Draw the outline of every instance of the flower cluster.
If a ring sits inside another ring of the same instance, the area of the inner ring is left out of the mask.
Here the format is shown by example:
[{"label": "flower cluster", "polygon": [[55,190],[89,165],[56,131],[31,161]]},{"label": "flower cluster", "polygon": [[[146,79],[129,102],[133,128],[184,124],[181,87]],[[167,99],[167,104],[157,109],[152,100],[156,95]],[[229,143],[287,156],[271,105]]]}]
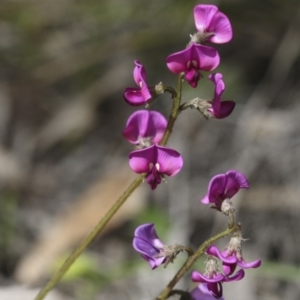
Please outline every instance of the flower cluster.
[{"label": "flower cluster", "polygon": [[[158,145],[162,139],[167,126],[167,121],[163,115],[156,111],[144,110],[140,110],[133,113],[127,120],[126,127],[123,131],[123,136],[131,143],[136,145],[139,150],[132,151],[129,155],[129,164],[132,170],[138,174],[146,173],[146,180],[152,190],[153,190],[164,180],[165,176],[174,176],[180,171],[183,165],[183,158],[176,150]],[[137,89],[129,88],[125,92],[126,96],[130,95],[134,101],[138,102],[137,97],[140,99],[147,93]],[[136,78],[140,78],[144,72],[143,68],[139,63],[134,72]],[[148,90],[147,86],[143,85],[144,80],[140,80],[140,85],[144,87],[147,92]]]},{"label": "flower cluster", "polygon": [[[218,299],[222,298],[222,283],[226,282],[237,281],[241,280],[245,275],[244,269],[253,268],[258,268],[261,264],[261,260],[257,260],[250,262],[246,262],[241,255],[241,242],[243,241],[242,237],[238,238],[235,236],[231,238],[229,244],[225,250],[221,251],[215,246],[211,246],[207,248],[206,253],[208,257],[206,261],[206,267],[204,275],[197,271],[193,271],[191,278],[195,282],[205,283],[208,291],[212,294],[211,295]],[[222,270],[221,272],[218,263],[218,258],[222,263]],[[241,268],[234,274],[237,266]],[[237,234],[240,236],[240,233]]]},{"label": "flower cluster", "polygon": [[[125,101],[129,104],[135,106],[144,105],[148,108],[159,95],[165,92],[171,92],[173,103],[173,109],[168,121],[161,113],[151,110],[140,110],[133,113],[128,119],[122,135],[137,148],[129,154],[129,164],[132,170],[139,174],[144,174],[146,181],[153,191],[164,180],[165,176],[174,176],[183,168],[183,157],[175,150],[165,146],[168,136],[179,113],[189,107],[198,109],[207,119],[211,118],[222,119],[228,117],[232,112],[235,106],[235,102],[221,99],[225,89],[222,73],[213,73],[207,76],[214,85],[214,97],[210,100],[204,100],[196,98],[181,104],[181,85],[176,93],[173,88],[161,83],[150,87],[147,83],[145,67],[136,59],[133,75],[137,87],[126,88],[124,94]],[[214,176],[209,183],[207,193],[200,201],[204,204],[212,204],[212,208],[229,217],[228,231],[222,236],[232,235],[229,243],[225,249],[221,251],[215,246],[210,246],[205,249],[200,247],[201,251],[207,255],[206,265],[204,274],[194,270],[191,275],[192,281],[201,283],[188,296],[195,300],[202,300],[223,299],[223,283],[241,280],[245,275],[244,269],[260,267],[261,260],[246,262],[242,255],[242,243],[241,224],[235,223],[234,216],[235,210],[231,198],[241,189],[249,189],[249,184],[246,178],[241,172],[230,169],[227,173]],[[185,49],[170,55],[166,58],[166,65],[171,72],[179,75],[180,85],[183,79],[193,88],[197,87],[199,81],[203,76],[201,71],[211,71],[217,68],[220,62],[219,52],[208,44],[213,43],[221,44],[229,42],[232,38],[232,29],[229,19],[214,5],[195,5],[194,18],[197,32],[190,36],[190,41]],[[164,244],[158,237],[153,223],[148,223],[139,226],[134,232],[133,247],[150,265],[153,270],[162,265],[166,266],[175,259],[180,252],[185,251],[191,256],[200,257],[191,248],[177,244],[169,246]]]},{"label": "flower cluster", "polygon": [[[253,268],[258,268],[261,264],[261,260],[257,260],[250,262],[246,262],[242,255],[242,242],[244,241],[239,230],[234,232],[227,247],[222,252],[215,246],[211,246],[207,248],[206,253],[208,257],[206,261],[206,267],[203,275],[197,271],[193,271],[191,277],[193,281],[201,283],[201,285],[191,293],[198,299],[203,299],[194,295],[199,295],[205,293],[218,299],[222,298],[223,289],[221,283],[241,280],[245,275],[244,269]],[[223,208],[229,205],[224,205],[225,201],[230,199],[242,188],[249,188],[248,182],[244,175],[235,170],[231,170],[226,173],[217,175],[212,178],[210,182],[207,195],[200,201],[205,204],[213,203],[215,208],[226,214],[227,210]],[[135,250],[141,253],[142,257],[149,262],[152,269],[164,264],[174,253],[167,250],[176,249],[171,246],[167,246],[162,243],[158,237],[153,224],[145,224],[140,226],[136,229],[133,244]],[[222,262],[222,272],[218,261],[218,260]],[[234,274],[237,267],[241,268]],[[231,204],[229,207],[232,208]]]},{"label": "flower cluster", "polygon": [[[162,180],[165,175],[172,176],[178,173],[182,167],[183,163],[181,155],[176,151],[159,145],[164,135],[167,125],[166,119],[159,112],[153,111],[140,110],[132,114],[127,121],[126,127],[123,132],[124,137],[131,143],[136,145],[139,150],[133,151],[129,156],[131,169],[137,173],[146,173],[146,177],[151,189],[155,189]],[[196,88],[199,80],[202,76],[200,71],[212,71],[220,64],[220,57],[217,50],[212,47],[205,45],[210,42],[219,44],[229,42],[232,38],[232,30],[230,22],[226,16],[218,10],[217,6],[211,5],[197,5],[194,9],[195,26],[198,31],[193,35],[186,49],[170,55],[166,58],[166,64],[170,71],[176,74],[184,74],[184,77],[191,87]],[[124,90],[124,98],[127,103],[134,106],[147,105],[161,94],[169,88],[160,85],[152,86],[148,86],[146,79],[146,71],[143,65],[137,60],[134,60],[135,66],[133,73],[133,77],[137,87],[129,87]],[[221,101],[221,97],[225,89],[222,73],[215,73],[208,76],[215,86],[214,98],[210,101],[205,101],[203,114],[207,117],[213,117],[219,119],[229,116],[234,108],[235,104],[232,100]]]},{"label": "flower cluster", "polygon": [[218,67],[220,61],[220,57],[217,50],[212,47],[205,45],[209,42],[220,44],[229,42],[232,38],[232,28],[229,19],[224,14],[220,12],[216,6],[212,5],[197,5],[194,9],[194,13],[195,25],[198,32],[191,36],[191,40],[186,49],[173,54],[167,57],[167,65],[171,72],[178,74],[184,72],[186,81],[190,84],[191,87],[196,88],[199,80],[202,76],[200,71],[211,71]]}]

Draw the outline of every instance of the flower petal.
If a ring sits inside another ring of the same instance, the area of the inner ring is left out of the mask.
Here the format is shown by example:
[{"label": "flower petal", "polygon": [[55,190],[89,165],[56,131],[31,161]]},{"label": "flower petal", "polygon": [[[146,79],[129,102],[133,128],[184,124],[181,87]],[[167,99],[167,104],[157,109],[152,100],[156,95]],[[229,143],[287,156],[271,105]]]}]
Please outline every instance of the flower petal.
[{"label": "flower petal", "polygon": [[161,174],[158,172],[156,164],[154,167],[153,165],[151,172],[147,175],[146,180],[152,190],[156,189],[157,185],[161,183],[162,179]]},{"label": "flower petal", "polygon": [[196,271],[193,271],[191,277],[192,281],[196,282],[207,283],[215,283],[223,280],[224,278],[225,277],[221,274],[219,274],[212,277],[214,278],[209,278]]},{"label": "flower petal", "polygon": [[125,138],[130,142],[134,144],[139,144],[139,138],[142,137],[146,137],[147,128],[148,126],[150,113],[146,110],[141,110],[134,112],[128,119],[126,125],[126,129],[122,132]]},{"label": "flower petal", "polygon": [[135,144],[139,144],[139,138],[146,138],[150,137],[153,143],[159,143],[163,136],[165,129],[167,125],[167,120],[163,115],[158,112],[154,111],[140,110],[135,112],[129,117],[127,121],[125,130],[123,132],[124,137],[131,143]]},{"label": "flower petal", "polygon": [[[208,191],[207,195],[200,201],[205,204],[212,203],[216,204],[217,206],[218,199],[224,200],[224,193],[226,185],[227,179],[225,175],[226,174],[221,174],[214,176],[211,180],[209,184]],[[208,198],[208,203],[207,201]]]},{"label": "flower petal", "polygon": [[164,134],[164,132],[167,126],[167,121],[165,117],[160,113],[155,111],[149,111],[150,116],[148,120],[148,125],[146,133],[147,135],[153,137],[152,142],[154,143],[158,143],[161,141]]},{"label": "flower petal", "polygon": [[251,262],[247,262],[243,260],[241,260],[237,262],[238,266],[244,269],[251,268],[258,268],[261,264],[261,260],[256,260]]},{"label": "flower petal", "polygon": [[198,31],[202,32],[206,31],[210,24],[213,17],[216,13],[218,10],[218,8],[214,5],[207,5],[199,4],[194,7],[194,13],[195,25]]},{"label": "flower petal", "polygon": [[168,56],[166,60],[167,66],[171,72],[176,73],[174,74],[179,74],[188,70],[188,62],[191,61],[192,50],[193,44],[192,44],[183,50],[175,53]]},{"label": "flower petal", "polygon": [[145,81],[142,81],[141,84],[141,95],[142,95],[144,99],[144,103],[151,99],[152,97],[152,96],[147,85]]},{"label": "flower petal", "polygon": [[[216,299],[208,289],[207,286],[207,284],[200,284],[190,293],[192,298],[192,299],[197,300],[214,300]],[[223,297],[219,299],[221,299],[221,300],[225,300],[224,299]]]},{"label": "flower petal", "polygon": [[152,169],[152,165],[150,169],[150,164],[154,164],[155,165],[157,161],[157,150],[155,145],[152,146],[141,150],[132,151],[129,155],[129,164],[132,170],[137,173],[139,174],[143,173],[147,173]]},{"label": "flower petal", "polygon": [[135,60],[134,63],[135,63],[135,67],[133,73],[134,80],[139,87],[140,87],[140,83],[141,81],[145,82],[146,80],[146,72],[144,66],[137,60]]},{"label": "flower petal", "polygon": [[176,74],[189,71],[193,68],[197,70],[211,71],[217,67],[220,62],[220,58],[217,50],[211,47],[191,43],[185,50],[169,55],[166,60],[167,66],[170,70],[172,72]]},{"label": "flower petal", "polygon": [[229,42],[231,40],[233,35],[232,28],[231,24],[227,16],[221,12],[219,12],[219,11],[215,13],[207,30],[208,32],[212,32],[215,34],[208,40],[211,42],[220,44]]},{"label": "flower petal", "polygon": [[245,274],[244,270],[240,269],[239,271],[234,274],[236,275],[230,276],[232,277],[226,276],[224,277],[223,282],[239,281],[240,280],[244,278]]},{"label": "flower petal", "polygon": [[223,271],[226,276],[233,274],[236,268],[237,264],[238,263],[230,264],[223,263],[222,267]]},{"label": "flower petal", "polygon": [[225,85],[223,79],[222,80],[223,76],[221,73],[215,73],[211,74],[207,77],[215,84],[215,88],[214,99],[221,99],[221,95],[222,95],[225,89]]},{"label": "flower petal", "polygon": [[142,255],[142,256],[150,265],[151,269],[155,269],[156,268],[165,262],[166,258],[164,257],[155,258],[151,258],[145,255]]},{"label": "flower petal", "polygon": [[220,62],[220,58],[217,50],[211,47],[205,46],[204,45],[192,44],[192,54],[191,61],[196,61],[198,64],[198,68],[199,70],[210,71],[214,70],[219,64]]},{"label": "flower petal", "polygon": [[192,69],[187,72],[186,72],[185,76],[186,80],[190,85],[191,87],[196,88],[199,80],[201,77],[200,73],[196,70],[193,67]]},{"label": "flower petal", "polygon": [[200,201],[204,204],[209,204],[210,203],[209,196],[210,195],[205,195],[205,197]]},{"label": "flower petal", "polygon": [[233,264],[237,262],[237,260],[236,256],[231,256],[227,257],[222,255],[222,254],[216,246],[209,246],[206,251],[207,254],[212,255],[218,258],[223,262],[230,264]]},{"label": "flower petal", "polygon": [[126,88],[124,93],[123,96],[126,102],[131,105],[133,106],[137,106],[145,104],[146,101],[145,100],[141,92],[141,89],[139,88]]},{"label": "flower petal", "polygon": [[170,148],[160,146],[156,146],[157,152],[157,162],[159,165],[159,172],[161,173],[169,176],[173,176],[177,174],[181,169],[183,165],[183,159],[181,155],[176,151]]},{"label": "flower petal", "polygon": [[220,109],[216,118],[221,119],[225,118],[231,114],[234,109],[235,105],[235,102],[230,100],[226,101],[222,101],[221,104]]},{"label": "flower petal", "polygon": [[221,107],[221,96],[225,88],[225,85],[223,80],[222,79],[222,74],[220,73],[213,73],[215,74],[211,74],[208,78],[215,84],[214,97],[212,104],[212,108],[210,110],[215,117],[216,117],[216,119],[219,114]]},{"label": "flower petal", "polygon": [[146,257],[154,258],[159,252],[159,250],[154,247],[149,242],[139,238],[135,237],[133,241],[133,246],[135,250],[142,254],[148,256]]},{"label": "flower petal", "polygon": [[222,283],[220,282],[216,282],[218,283],[208,283],[207,286],[208,289],[211,293],[216,299],[220,299],[222,297],[223,293]]},{"label": "flower petal", "polygon": [[163,244],[159,239],[159,238],[155,230],[154,224],[152,223],[145,223],[147,224],[140,225],[140,226],[136,228],[134,235],[135,237],[148,241],[152,244],[157,248],[163,248],[164,245]]},{"label": "flower petal", "polygon": [[227,180],[226,187],[224,194],[226,195],[226,198],[231,198],[242,188],[248,189],[250,187],[246,178],[243,174],[239,172],[234,170],[231,170],[226,173]]}]

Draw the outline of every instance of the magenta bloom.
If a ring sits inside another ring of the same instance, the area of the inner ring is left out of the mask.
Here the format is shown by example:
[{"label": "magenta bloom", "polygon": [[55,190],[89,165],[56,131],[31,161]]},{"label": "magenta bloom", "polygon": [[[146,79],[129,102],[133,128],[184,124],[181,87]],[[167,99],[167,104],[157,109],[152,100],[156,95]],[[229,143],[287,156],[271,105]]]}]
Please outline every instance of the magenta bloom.
[{"label": "magenta bloom", "polygon": [[136,106],[145,104],[147,101],[151,99],[151,94],[149,89],[146,83],[146,72],[144,66],[140,64],[138,60],[135,60],[134,63],[135,63],[135,67],[133,72],[133,76],[135,81],[138,86],[138,88],[126,88],[124,93],[123,95],[126,102],[131,105]]},{"label": "magenta bloom", "polygon": [[220,44],[228,42],[232,39],[232,28],[229,20],[226,15],[219,11],[215,5],[206,5],[200,4],[194,7],[194,13],[195,25],[199,33],[206,36],[206,40],[211,42]]},{"label": "magenta bloom", "polygon": [[230,170],[225,174],[221,174],[214,176],[211,180],[209,184],[208,191],[205,197],[201,201],[202,203],[207,204],[211,203],[214,204],[215,208],[221,211],[221,205],[225,199],[230,199],[241,189],[248,189],[249,185],[246,178],[243,174],[239,172],[234,170]]},{"label": "magenta bloom", "polygon": [[[198,282],[206,284],[207,289],[213,297],[219,299],[222,297],[223,291],[222,283],[224,282],[237,281],[242,279],[245,275],[244,270],[240,270],[233,275],[229,277],[229,274],[225,275],[221,274],[219,270],[218,260],[213,256],[208,256],[206,263],[205,273],[203,274],[193,270],[191,277],[194,282]],[[225,258],[225,262],[234,264],[236,261],[236,259],[232,257],[228,258]]]},{"label": "magenta bloom", "polygon": [[242,280],[245,274],[243,270],[239,270],[235,275],[231,276],[232,277],[222,275],[215,271],[212,273],[207,275],[203,275],[197,271],[193,271],[191,277],[194,282],[206,283],[207,285],[207,289],[211,294],[215,298],[219,299],[221,298],[223,294],[223,290],[222,283],[225,282],[237,281]]},{"label": "magenta bloom", "polygon": [[[243,269],[254,268],[258,268],[261,264],[261,260],[256,260],[251,262],[247,262],[239,255],[238,250],[234,250],[232,251],[226,250],[221,252],[216,246],[211,246],[207,249],[206,253],[210,255],[212,255],[218,258],[222,261],[223,270],[225,275],[227,276],[233,274],[237,266],[238,266]],[[241,248],[239,245],[239,249],[241,250]]]},{"label": "magenta bloom", "polygon": [[223,77],[221,73],[215,73],[208,76],[208,77],[215,85],[214,99],[213,99],[212,103],[212,107],[208,109],[209,113],[214,117],[218,119],[222,119],[230,115],[233,110],[235,106],[235,102],[234,102],[230,100],[225,101],[221,101],[221,97],[225,89],[225,85],[223,80],[222,77]]},{"label": "magenta bloom", "polygon": [[170,70],[172,72],[176,74],[185,73],[185,78],[190,85],[194,88],[197,87],[198,82],[201,77],[200,71],[212,71],[218,66],[220,62],[220,58],[218,53],[216,49],[207,46],[191,43],[187,48],[179,52],[169,55],[166,60],[167,66]]},{"label": "magenta bloom", "polygon": [[153,223],[148,223],[150,224],[145,224],[138,227],[135,231],[133,242],[134,249],[140,253],[144,259],[148,261],[152,269],[154,269],[164,263],[167,257],[158,257],[161,251],[164,247],[164,245],[159,239],[157,235]]},{"label": "magenta bloom", "polygon": [[140,150],[133,151],[129,155],[129,162],[131,169],[135,172],[139,174],[146,173],[146,179],[149,184],[151,189],[154,190],[161,182],[165,175],[169,176],[173,176],[177,174],[181,169],[183,165],[183,160],[181,155],[176,151],[172,149],[156,145]]},{"label": "magenta bloom", "polygon": [[[215,298],[208,289],[207,286],[207,284],[200,284],[190,293],[193,300],[215,300]],[[223,296],[222,298],[221,296],[220,300],[224,300]]]},{"label": "magenta bloom", "polygon": [[192,281],[196,282],[205,283],[207,284],[207,288],[211,295],[218,299],[220,299],[222,296],[223,292],[222,281],[224,280],[225,276],[221,274],[216,273],[214,274],[210,277],[203,275],[200,273],[196,271],[193,271],[191,277]]},{"label": "magenta bloom", "polygon": [[123,132],[124,137],[131,143],[142,147],[146,147],[158,143],[162,140],[164,132],[167,126],[167,121],[165,117],[161,113],[154,111],[140,110],[135,112],[129,117],[127,121],[125,130]]}]

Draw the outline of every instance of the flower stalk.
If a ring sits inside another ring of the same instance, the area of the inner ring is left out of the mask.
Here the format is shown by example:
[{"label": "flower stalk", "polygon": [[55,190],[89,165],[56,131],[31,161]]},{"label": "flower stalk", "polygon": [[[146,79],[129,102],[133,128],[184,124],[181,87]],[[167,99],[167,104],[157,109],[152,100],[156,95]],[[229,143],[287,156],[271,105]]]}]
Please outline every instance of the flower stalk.
[{"label": "flower stalk", "polygon": [[[142,174],[133,181],[120,197],[113,205],[103,218],[102,218],[88,235],[82,241],[77,247],[69,256],[64,262],[60,268],[54,273],[52,277],[49,281],[40,291],[34,300],[43,300],[48,293],[58,284],[69,269],[76,260],[81,254],[95,239],[99,235],[106,225],[130,196],[140,184],[145,180],[146,174]],[[182,80],[182,75],[180,75],[178,80],[177,91],[175,94],[173,89],[169,89],[171,92],[173,102],[171,111],[166,129],[160,145],[165,146],[170,136],[173,127],[179,113],[179,109],[181,100]]]}]

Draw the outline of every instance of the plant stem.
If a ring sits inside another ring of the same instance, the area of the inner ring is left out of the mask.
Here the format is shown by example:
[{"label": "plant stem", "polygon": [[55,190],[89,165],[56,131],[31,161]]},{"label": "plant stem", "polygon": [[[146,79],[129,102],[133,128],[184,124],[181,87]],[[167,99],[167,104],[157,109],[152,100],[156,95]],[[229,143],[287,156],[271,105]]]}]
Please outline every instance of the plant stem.
[{"label": "plant stem", "polygon": [[[106,214],[98,223],[90,233],[81,242],[65,261],[61,267],[54,273],[52,277],[49,281],[42,289],[36,297],[35,300],[42,300],[47,295],[49,291],[53,289],[60,281],[71,266],[80,255],[93,241],[115,214],[133,192],[142,182],[147,174],[142,174],[133,181],[130,185],[110,209]],[[171,133],[175,122],[178,115],[181,99],[182,79],[182,75],[179,75],[179,78],[177,88],[177,94],[172,89],[173,103],[172,110],[168,122],[167,129],[166,129],[162,140],[161,145],[166,145]]]},{"label": "plant stem", "polygon": [[164,134],[164,136],[160,144],[165,146],[172,132],[173,127],[179,113],[180,104],[181,102],[182,82],[183,74],[180,74],[178,77],[177,90],[176,97],[173,98],[173,105],[171,113],[169,117],[168,124]]},{"label": "plant stem", "polygon": [[169,295],[173,288],[177,283],[188,271],[196,261],[204,252],[209,245],[213,242],[219,239],[228,235],[238,229],[241,225],[237,224],[233,226],[228,228],[222,232],[212,237],[206,241],[198,248],[194,254],[188,258],[184,264],[177,273],[167,286],[160,294],[155,300],[163,300],[167,299]]},{"label": "plant stem", "polygon": [[106,214],[98,223],[90,233],[82,241],[78,246],[70,255],[63,264],[54,274],[51,279],[43,289],[39,293],[34,300],[42,300],[48,293],[52,289],[56,286],[56,285],[62,278],[74,262],[79,256],[93,241],[118,210],[132,193],[141,183],[145,179],[145,174],[142,174],[134,180],[130,186],[126,190],[115,203]]}]

